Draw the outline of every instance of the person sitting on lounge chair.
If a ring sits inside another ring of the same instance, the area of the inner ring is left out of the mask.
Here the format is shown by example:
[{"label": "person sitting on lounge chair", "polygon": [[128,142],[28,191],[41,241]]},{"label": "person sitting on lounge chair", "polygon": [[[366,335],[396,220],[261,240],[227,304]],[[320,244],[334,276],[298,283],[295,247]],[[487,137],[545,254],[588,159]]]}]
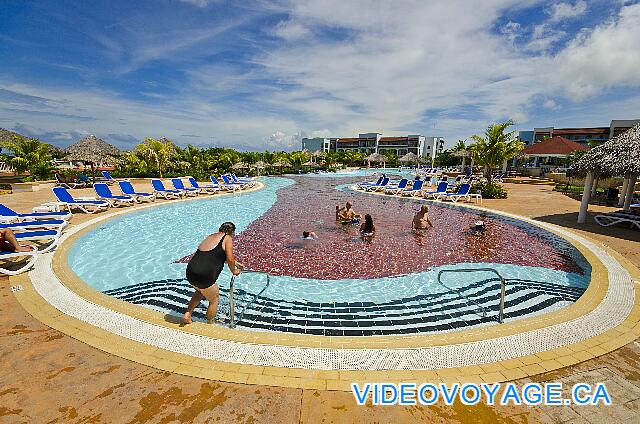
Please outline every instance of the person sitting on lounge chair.
[{"label": "person sitting on lounge chair", "polygon": [[429,209],[427,205],[423,205],[420,210],[414,217],[412,223],[412,229],[417,230],[424,230],[430,227],[434,227],[428,215],[428,211]]},{"label": "person sitting on lounge chair", "polygon": [[33,247],[23,246],[18,243],[16,238],[12,230],[8,228],[2,228],[0,231],[0,250],[4,252],[31,252],[33,249]]}]

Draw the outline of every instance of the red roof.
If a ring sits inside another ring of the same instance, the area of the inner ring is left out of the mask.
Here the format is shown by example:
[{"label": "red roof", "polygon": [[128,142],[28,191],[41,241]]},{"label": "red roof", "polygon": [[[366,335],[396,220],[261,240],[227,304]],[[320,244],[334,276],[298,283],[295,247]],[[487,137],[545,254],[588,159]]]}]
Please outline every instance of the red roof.
[{"label": "red roof", "polygon": [[586,151],[590,149],[587,146],[568,140],[562,137],[556,136],[557,137],[550,138],[526,147],[522,152],[525,155],[568,155],[575,151]]}]

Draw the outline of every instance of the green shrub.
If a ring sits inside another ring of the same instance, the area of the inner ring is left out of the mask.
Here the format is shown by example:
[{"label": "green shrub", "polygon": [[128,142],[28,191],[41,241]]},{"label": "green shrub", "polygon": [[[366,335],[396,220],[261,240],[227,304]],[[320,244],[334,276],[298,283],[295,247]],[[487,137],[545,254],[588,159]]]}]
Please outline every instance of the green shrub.
[{"label": "green shrub", "polygon": [[474,184],[471,188],[471,192],[476,193],[480,193],[484,199],[502,199],[507,198],[507,190],[500,184],[496,182],[479,182]]}]

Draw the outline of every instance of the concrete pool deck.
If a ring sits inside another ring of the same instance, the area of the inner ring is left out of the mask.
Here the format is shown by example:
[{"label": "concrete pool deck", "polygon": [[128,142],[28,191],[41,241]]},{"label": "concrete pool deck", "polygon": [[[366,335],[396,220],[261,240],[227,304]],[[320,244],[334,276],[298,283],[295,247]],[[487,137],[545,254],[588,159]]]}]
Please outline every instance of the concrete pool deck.
[{"label": "concrete pool deck", "polygon": [[[62,322],[60,328],[63,332],[79,330],[78,336],[84,333],[95,338],[86,342],[95,344],[100,348],[107,351],[116,345],[123,350],[130,350],[139,355],[137,359],[132,355],[131,359],[162,369],[190,375],[198,375],[220,381],[229,380],[256,384],[281,385],[289,386],[298,385],[303,388],[300,394],[304,405],[305,393],[312,392],[319,393],[317,397],[322,399],[328,405],[333,405],[331,399],[342,399],[349,410],[354,410],[350,393],[345,397],[337,393],[330,393],[314,392],[314,389],[345,389],[338,386],[351,379],[358,380],[366,379],[370,381],[374,376],[378,379],[389,380],[393,379],[431,381],[435,380],[452,381],[461,377],[465,381],[472,381],[477,377],[482,381],[499,381],[519,379],[525,375],[518,374],[518,369],[529,369],[528,375],[543,373],[548,370],[564,368],[560,373],[566,370],[565,366],[577,363],[586,359],[590,362],[595,361],[606,361],[606,357],[590,360],[583,352],[588,352],[590,358],[596,357],[607,351],[627,344],[633,340],[630,335],[623,336],[629,331],[624,331],[616,337],[602,337],[601,343],[597,343],[592,346],[582,346],[575,350],[556,352],[551,352],[556,356],[537,357],[537,364],[527,364],[523,362],[513,362],[509,365],[504,365],[491,367],[489,363],[485,368],[475,369],[475,373],[466,373],[456,370],[421,374],[406,370],[404,376],[397,375],[393,376],[387,373],[373,376],[370,372],[360,375],[348,373],[344,374],[345,379],[334,377],[340,377],[340,371],[329,372],[324,375],[315,371],[311,377],[307,374],[296,374],[307,370],[298,371],[294,370],[263,367],[257,370],[249,370],[258,372],[244,373],[229,364],[219,364],[212,369],[211,363],[197,364],[193,362],[186,364],[179,361],[184,358],[174,357],[170,358],[164,353],[158,356],[153,355],[150,351],[137,351],[136,347],[122,341],[114,344],[112,340],[106,339],[99,343],[99,332],[95,328],[83,323],[85,327],[79,323],[74,324],[69,322],[69,318],[48,310],[50,319],[59,318]],[[563,219],[566,219],[566,225],[571,227],[570,214],[577,209],[577,202],[551,191],[549,186],[522,186],[508,185],[512,189],[510,199],[491,201],[487,200],[483,206],[535,217],[546,216],[541,220],[554,220],[558,223],[562,224]],[[619,251],[631,261],[637,264],[639,247],[637,232],[620,228],[610,229],[610,235],[603,235],[577,230],[579,234],[583,233],[589,237],[608,244]],[[21,297],[26,309],[30,310],[36,315],[44,315],[46,319],[48,305],[40,301],[35,293],[29,289],[25,275],[11,279],[11,285],[16,285],[24,282],[24,290],[16,293],[16,296]],[[48,193],[33,193],[27,199],[22,195],[3,196],[3,202],[22,211],[36,203],[51,200]],[[21,328],[18,319],[13,323],[19,327],[6,332],[13,336],[19,336],[28,332]],[[11,299],[13,306],[13,313],[9,316],[24,317],[24,313],[15,304],[15,300]],[[628,327],[640,317],[637,310],[630,315],[635,321],[623,324],[631,329],[636,328],[636,324]],[[637,358],[637,346],[631,345],[632,354],[628,360],[632,365]],[[73,224],[93,218],[93,216],[74,216]],[[311,402],[312,406],[317,407],[317,402],[313,402],[313,397],[306,396],[307,402]],[[284,389],[269,388],[268,398],[275,391]],[[567,369],[583,368],[584,363]],[[36,346],[31,346],[42,355],[43,351]],[[225,383],[214,383],[218,387],[226,387]],[[300,408],[297,419],[305,415]],[[526,214],[519,211],[524,205],[527,210]],[[60,335],[60,339],[71,341],[68,337]],[[329,381],[334,381],[335,386],[329,387]],[[3,293],[3,299],[12,295]],[[608,210],[605,208],[593,207],[593,209]],[[44,198],[38,199],[40,194],[44,194]],[[22,365],[24,371],[30,367]],[[565,218],[561,216],[567,212],[569,212]],[[62,376],[69,371],[61,371]],[[261,393],[267,389],[260,387]],[[139,360],[141,355],[146,361]],[[544,362],[548,368],[540,365]],[[3,387],[9,382],[3,381]],[[208,383],[208,387],[212,387],[213,383]],[[561,357],[565,363],[559,362]],[[16,391],[22,393],[22,388]],[[73,193],[80,193],[79,189]],[[544,199],[544,203],[537,201]],[[533,366],[539,364],[540,368]],[[146,367],[139,366],[142,370]],[[248,379],[253,374],[251,381]],[[125,382],[122,387],[127,387]],[[52,326],[56,327],[52,320]],[[20,364],[14,364],[20,368]],[[10,396],[13,392],[7,392]],[[22,199],[15,197],[23,196]],[[2,288],[8,290],[7,286]],[[590,224],[585,228],[589,229]],[[288,418],[282,415],[283,419]],[[351,341],[346,341],[347,345]],[[36,368],[38,364],[33,364]],[[632,366],[630,371],[634,371]],[[228,386],[238,386],[229,384]],[[260,415],[265,419],[265,415]],[[638,279],[637,275],[633,278]],[[540,377],[544,378],[545,374]],[[324,412],[332,412],[328,410]]]}]

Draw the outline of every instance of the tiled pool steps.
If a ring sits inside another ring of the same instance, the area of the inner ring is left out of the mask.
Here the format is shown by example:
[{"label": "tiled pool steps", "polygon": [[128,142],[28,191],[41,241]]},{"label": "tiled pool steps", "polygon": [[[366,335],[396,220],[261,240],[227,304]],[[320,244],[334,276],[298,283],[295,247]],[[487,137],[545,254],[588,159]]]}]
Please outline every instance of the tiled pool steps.
[{"label": "tiled pool steps", "polygon": [[[259,295],[236,289],[234,293],[236,326],[253,329],[330,336],[363,336],[441,332],[483,325],[496,322],[500,297],[500,282],[494,279],[486,279],[468,285],[456,292],[451,291],[396,299],[383,303],[361,302],[344,302],[318,303],[269,298],[268,288]],[[541,282],[508,279],[505,301],[505,321],[550,311],[574,302],[581,296],[585,289]],[[150,306],[168,313],[181,314],[194,290],[185,280],[175,279],[143,283],[110,290],[105,293],[131,303]],[[228,317],[228,289],[221,289],[219,312]],[[193,314],[195,318],[204,319],[205,305],[203,301]]]}]

